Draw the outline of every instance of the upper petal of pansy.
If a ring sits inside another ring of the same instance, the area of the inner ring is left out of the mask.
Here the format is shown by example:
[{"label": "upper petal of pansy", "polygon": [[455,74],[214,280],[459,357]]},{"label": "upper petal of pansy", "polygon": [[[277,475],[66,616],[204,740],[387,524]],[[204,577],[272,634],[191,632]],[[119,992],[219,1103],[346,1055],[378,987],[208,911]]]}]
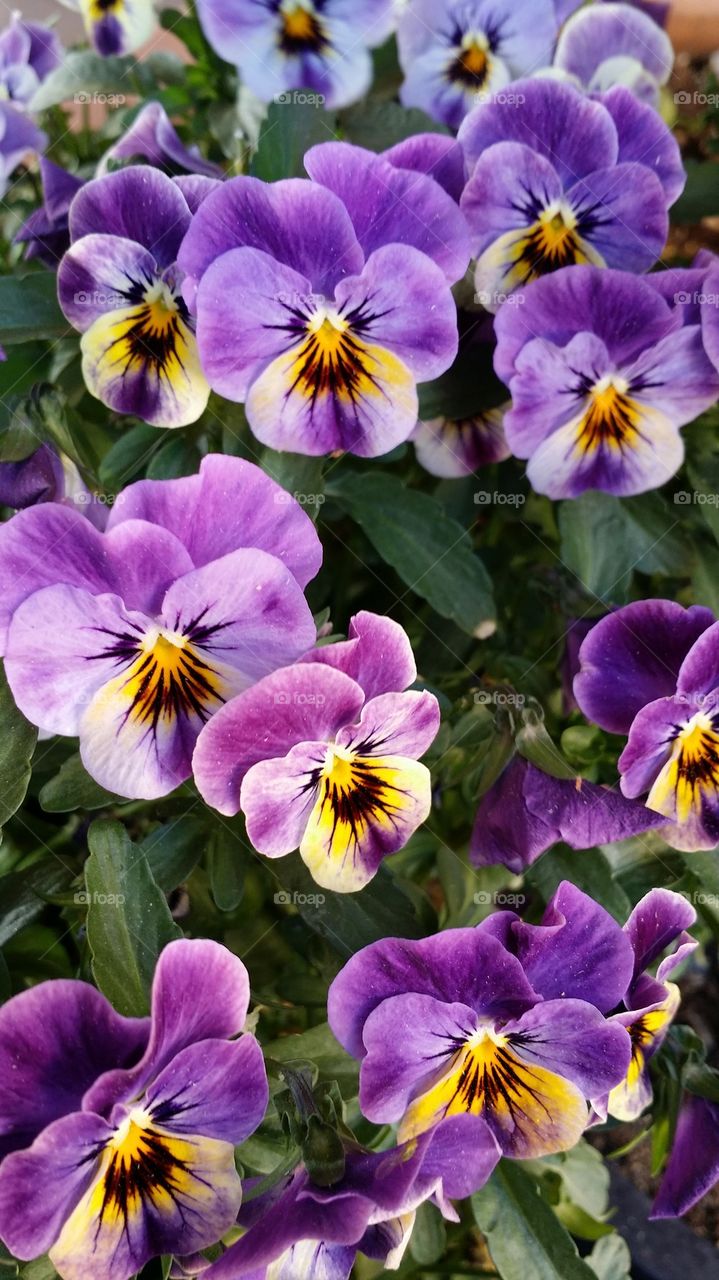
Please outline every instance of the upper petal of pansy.
[{"label": "upper petal of pansy", "polygon": [[365,703],[357,724],[341,729],[336,738],[337,746],[348,752],[355,752],[361,755],[383,755],[404,756],[419,759],[428,749],[439,731],[440,717],[439,704],[436,697],[428,691],[408,691],[382,694]]},{"label": "upper petal of pansy", "polygon": [[605,1012],[615,1007],[625,994],[631,981],[634,964],[634,951],[623,930],[604,908],[566,880],[559,887],[548,904],[540,925],[529,925],[510,912],[493,913],[477,927],[480,935],[496,937],[517,956],[528,979],[544,1000],[552,1000],[560,997],[581,999]]},{"label": "upper petal of pansy", "polygon": [[185,1049],[202,1041],[235,1037],[242,1031],[249,1007],[250,991],[247,969],[240,959],[220,944],[206,939],[179,939],[168,944],[160,954],[153,981],[151,1034],[145,1053],[139,1062],[129,1069],[109,1071],[100,1076],[84,1097],[83,1109],[109,1115],[115,1103],[134,1100]]},{"label": "upper petal of pansy", "polygon": [[686,608],[668,600],[646,600],[634,602],[608,615],[595,624],[583,642],[579,652],[580,670],[574,681],[574,695],[583,714],[608,732],[627,735],[636,714],[647,704],[674,693],[682,664],[695,642],[715,621],[710,609],[700,606]]},{"label": "upper petal of pansy", "polygon": [[173,176],[173,180],[183,194],[191,214],[194,216],[207,197],[213,192],[219,189],[223,184],[222,180],[211,178],[202,174],[193,173],[189,174],[182,174]]},{"label": "upper petal of pansy", "polygon": [[679,426],[691,422],[713,404],[719,395],[719,371],[715,370],[706,355],[699,325],[689,325],[685,323],[679,332],[671,334],[643,353],[623,371],[637,402],[665,412]]},{"label": "upper petal of pansy", "polygon": [[479,158],[461,196],[461,207],[471,228],[473,253],[478,256],[496,240],[507,232],[531,227],[542,212],[561,199],[563,188],[558,174],[551,161],[524,143],[507,141],[490,145]]},{"label": "upper petal of pansy", "polygon": [[633,57],[660,85],[668,81],[674,62],[674,53],[670,39],[656,23],[632,5],[611,3],[595,6],[582,10],[571,17],[562,30],[554,56],[554,64],[574,75],[585,85],[590,85],[600,64],[610,57]]},{"label": "upper petal of pansy", "polygon": [[691,699],[697,699],[699,706],[703,696],[712,694],[719,686],[719,625],[713,621],[696,638],[681,662],[676,683],[677,694]]},{"label": "upper petal of pansy", "polygon": [[670,945],[696,922],[696,911],[683,895],[660,888],[655,888],[642,898],[632,912],[625,926],[625,931],[633,947],[635,954],[634,978],[638,977],[648,969]]},{"label": "upper petal of pansy", "polygon": [[143,158],[153,166],[173,172],[178,169],[212,178],[222,177],[221,167],[204,160],[196,147],[188,148],[183,144],[163,107],[159,102],[151,101],[144,106],[131,125],[104,155],[98,167],[98,177],[107,172],[110,160]]},{"label": "upper petal of pansy", "polygon": [[175,580],[191,572],[194,567],[190,554],[183,542],[168,529],[142,519],[128,519],[121,524],[106,530],[103,541],[118,584],[117,590],[126,608],[135,609],[153,615],[159,612],[166,592]]},{"label": "upper petal of pansy", "polygon": [[396,168],[422,173],[432,178],[458,203],[465,185],[465,170],[464,153],[456,139],[439,133],[421,133],[407,138],[381,153],[383,158]]},{"label": "upper petal of pansy", "polygon": [[671,1153],[650,1215],[652,1219],[679,1217],[688,1212],[719,1180],[719,1105],[699,1096],[687,1095],[681,1108]]},{"label": "upper petal of pansy", "polygon": [[495,143],[511,141],[522,143],[551,162],[563,183],[569,185],[587,174],[616,164],[618,152],[617,132],[613,120],[601,103],[589,100],[570,85],[542,78],[522,81],[512,84],[512,92],[480,106],[463,122],[458,139],[463,148],[470,174],[483,152]]},{"label": "upper petal of pansy", "polygon": [[257,1127],[265,1114],[269,1093],[262,1051],[254,1035],[244,1034],[237,1040],[204,1039],[188,1046],[175,1056],[151,1083],[144,1096],[144,1104],[151,1113],[155,1122],[175,1134],[186,1135],[200,1134],[237,1145],[243,1142]]},{"label": "upper petal of pansy", "polygon": [[409,245],[424,253],[439,265],[451,284],[462,276],[469,262],[471,251],[466,224],[453,199],[427,174],[398,169],[383,157],[343,142],[327,142],[311,148],[305,155],[305,168],[312,179],[335,193],[342,201],[352,220],[357,237],[366,257],[385,244],[396,243]]},{"label": "upper petal of pansy", "polygon": [[618,163],[612,168],[591,173],[569,188],[566,199],[578,221],[578,230],[608,266],[628,271],[641,272],[648,270],[659,258],[665,245],[669,229],[666,197],[660,180],[646,165],[639,163]]},{"label": "upper petal of pansy", "polygon": [[495,938],[477,929],[450,929],[419,941],[387,939],[369,945],[353,956],[331,984],[328,999],[328,1015],[333,1032],[348,1052],[359,1058],[364,1057],[363,1028],[369,1014],[386,999],[410,992],[430,996],[446,1003],[458,1002],[467,1005],[484,1017],[501,1019],[518,1015],[537,1002],[538,996],[529,982],[519,961]]},{"label": "upper petal of pansy", "polygon": [[108,532],[129,521],[144,521],[163,526],[182,542],[197,567],[243,547],[253,547],[270,553],[285,564],[302,587],[315,576],[321,564],[322,548],[311,519],[291,496],[258,467],[244,460],[220,454],[208,454],[201,462],[199,474],[174,480],[155,481],[143,480],[127,487],[118,495],[110,513]]},{"label": "upper petal of pansy", "polygon": [[157,21],[152,0],[113,0],[110,5],[99,4],[97,0],[77,0],[84,19],[86,30],[97,52],[104,57],[132,53],[148,40],[156,27]]},{"label": "upper petal of pansy", "polygon": [[115,676],[99,687],[80,724],[81,754],[88,769],[98,781],[121,794],[151,798],[168,793],[190,774],[193,748],[202,726],[226,702],[257,679],[297,658],[315,631],[311,615],[298,584],[286,568],[265,552],[250,549],[233,552],[179,579],[166,594],[160,622],[140,633],[116,628],[105,647],[115,659]]},{"label": "upper petal of pansy", "polygon": [[159,265],[164,268],[175,262],[179,247],[191,221],[190,211],[179,187],[160,170],[146,165],[134,165],[91,181],[81,187],[70,208],[69,223],[72,242],[94,233],[117,237],[136,242],[151,252]]},{"label": "upper petal of pansy", "polygon": [[301,663],[320,663],[342,671],[361,686],[368,700],[384,693],[404,690],[413,683],[417,675],[415,660],[409,639],[403,628],[389,617],[361,610],[350,621],[347,641],[315,647],[300,659]]},{"label": "upper petal of pansy", "polygon": [[661,182],[668,206],[673,205],[685,187],[687,178],[678,142],[672,132],[657,111],[650,106],[639,101],[632,92],[621,86],[617,86],[602,95],[601,101],[614,120],[619,140],[618,163],[635,162],[651,168]]},{"label": "upper petal of pansy", "polygon": [[0,1106],[0,1159],[11,1151],[29,1145],[42,1129],[63,1115],[78,1110],[84,1093],[99,1075],[113,1067],[133,1063],[145,1048],[150,1028],[147,1019],[127,1019],[116,1013],[104,996],[88,983],[60,979],[43,983],[13,997],[0,1009],[0,1069],[4,1082]]},{"label": "upper petal of pansy", "polygon": [[332,740],[341,727],[356,720],[364,701],[363,691],[357,683],[342,672],[324,665],[299,663],[268,676],[234,699],[215,716],[202,733],[195,749],[193,768],[198,789],[208,804],[229,816],[238,812],[241,783],[248,770],[259,761],[282,759],[297,744]]},{"label": "upper petal of pansy", "polygon": [[74,327],[83,334],[99,317],[141,300],[143,292],[158,278],[158,267],[154,256],[146,249],[134,241],[125,238],[100,234],[88,234],[72,245],[62,259],[58,272],[58,296],[63,312]]},{"label": "upper petal of pansy", "polygon": [[210,265],[225,252],[241,247],[258,249],[310,280],[313,291],[332,295],[338,278],[361,271],[364,258],[348,213],[339,199],[323,187],[302,179],[291,179],[269,184],[250,177],[242,176],[223,183],[222,187],[208,196],[195,216],[178,254],[178,266],[197,284]]}]

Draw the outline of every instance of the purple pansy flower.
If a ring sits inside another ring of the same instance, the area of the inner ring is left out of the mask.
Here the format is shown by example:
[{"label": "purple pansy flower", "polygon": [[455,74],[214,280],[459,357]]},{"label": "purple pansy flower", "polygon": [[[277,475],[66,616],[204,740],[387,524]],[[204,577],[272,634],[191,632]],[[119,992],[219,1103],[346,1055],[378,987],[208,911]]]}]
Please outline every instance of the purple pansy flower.
[{"label": "purple pansy flower", "polygon": [[411,438],[420,463],[430,474],[444,478],[456,478],[472,474],[484,466],[507,459],[511,453],[505,437],[503,425],[506,406],[484,411],[462,419],[437,418],[426,421],[419,421]]},{"label": "purple pansy flower", "polygon": [[241,1209],[240,1224],[246,1231],[206,1273],[207,1280],[231,1280],[245,1275],[255,1280],[347,1280],[357,1252],[382,1261],[387,1269],[396,1269],[410,1238],[416,1209],[431,1197],[447,1219],[458,1220],[450,1199],[466,1199],[486,1182],[501,1154],[487,1125],[480,1117],[461,1116],[453,1118],[410,1143],[376,1153],[348,1147],[344,1176],[329,1187],[314,1186],[304,1168]]},{"label": "purple pansy flower", "polygon": [[399,95],[405,106],[421,108],[438,121],[457,129],[467,113],[479,102],[504,89],[511,80],[527,75],[550,62],[559,26],[552,0],[411,0],[401,15],[398,25],[399,57],[406,77]]},{"label": "purple pansy flower", "polygon": [[75,464],[67,456],[60,457],[49,445],[43,444],[28,457],[18,462],[0,463],[0,504],[19,510],[45,502],[60,502],[77,508],[99,529],[104,528],[108,514],[108,508],[87,489]]},{"label": "purple pansy flower", "polygon": [[234,1223],[242,1198],[233,1149],[256,1129],[267,1107],[268,1087],[261,1050],[253,1035],[241,1034],[249,1007],[249,979],[243,962],[216,942],[181,940],[169,944],[160,956],[153,981],[151,1019],[122,1018],[96,989],[83,982],[60,980],[43,983],[11,999],[0,1011],[0,1054],[6,1086],[0,1105],[0,1130],[5,1156],[0,1168],[0,1235],[15,1257],[29,1261],[46,1253],[64,1280],[130,1280],[152,1257],[175,1252],[192,1253],[216,1242]]},{"label": "purple pansy flower", "polygon": [[668,81],[673,68],[674,54],[671,42],[661,26],[639,8],[623,3],[606,3],[582,8],[570,18],[562,30],[556,49],[553,65],[565,73],[589,93],[600,93],[621,84],[653,107],[658,106],[661,87]]},{"label": "purple pansy flower", "polygon": [[456,308],[448,285],[462,274],[470,258],[466,223],[453,200],[431,177],[394,166],[382,157],[344,143],[327,143],[310,150],[304,160],[313,181],[289,180],[268,185],[248,176],[230,180],[205,200],[183,242],[178,261],[186,275],[185,298],[197,309],[197,333],[202,366],[212,388],[227,399],[244,402],[251,429],[262,442],[275,448],[319,456],[342,449],[363,456],[382,455],[409,437],[418,417],[417,382],[434,378],[450,366],[457,350]]},{"label": "purple pansy flower", "polygon": [[286,90],[307,89],[316,92],[329,108],[342,107],[361,98],[371,85],[372,65],[369,49],[382,43],[394,28],[394,0],[198,0],[198,17],[209,43],[222,58],[238,67],[243,80],[262,101],[284,100]]},{"label": "purple pansy flower", "polygon": [[502,865],[519,875],[530,866],[548,849],[562,841],[575,850],[590,849],[602,844],[625,839],[667,825],[662,815],[649,812],[643,803],[627,799],[614,789],[589,782],[579,776],[574,780],[553,778],[525,760],[515,757],[480,801],[470,844],[470,859],[475,866]]},{"label": "purple pansy flower", "polygon": [[593,628],[580,650],[581,669],[574,686],[578,704],[585,715],[610,732],[628,734],[628,741],[619,761],[622,792],[630,798],[643,796],[648,807],[671,820],[661,834],[670,844],[681,849],[713,848],[719,840],[719,804],[716,797],[719,778],[719,629],[710,610],[695,606],[687,610],[667,600],[640,601],[612,613]]},{"label": "purple pansy flower", "polygon": [[421,173],[433,178],[458,204],[466,181],[464,155],[461,145],[453,138],[439,133],[424,133],[413,135],[381,153],[384,158],[397,168]]},{"label": "purple pansy flower", "polygon": [[471,174],[460,203],[471,230],[477,264],[475,282],[480,301],[495,312],[507,295],[535,279],[568,265],[587,263],[639,272],[647,271],[661,254],[668,232],[668,208],[681,192],[685,179],[677,143],[666,126],[651,109],[637,102],[626,89],[616,89],[601,102],[584,98],[573,86],[550,79],[533,79],[513,86],[519,101],[513,102],[502,95],[475,110],[465,121],[459,134]]},{"label": "purple pansy flower", "polygon": [[6,193],[13,172],[22,161],[34,154],[41,153],[47,145],[47,136],[28,116],[8,102],[0,101],[0,199]]},{"label": "purple pansy flower", "polygon": [[719,1179],[719,1104],[699,1096],[687,1095],[681,1108],[671,1153],[650,1215],[653,1220],[683,1216],[705,1195],[714,1187]]},{"label": "purple pansy flower", "polygon": [[671,308],[652,285],[625,272],[576,265],[531,283],[517,298],[518,305],[503,305],[496,319],[495,370],[512,391],[513,407],[504,420],[508,442],[516,456],[529,459],[527,474],[535,490],[555,498],[574,497],[591,488],[625,496],[661,486],[679,469],[685,452],[679,429],[713,404],[719,393],[719,376],[705,353],[699,324],[682,324],[681,308]]},{"label": "purple pansy flower", "polygon": [[343,1046],[361,1060],[360,1103],[364,1114],[376,1122],[398,1123],[400,1142],[420,1135],[451,1116],[469,1114],[483,1117],[505,1156],[531,1158],[572,1148],[588,1124],[588,1101],[622,1081],[630,1063],[630,1040],[623,1026],[606,1021],[599,1003],[610,1009],[631,975],[631,949],[619,926],[602,909],[569,884],[559,887],[541,926],[524,926],[512,912],[500,913],[478,928],[452,929],[418,942],[385,938],[353,956],[330,987],[328,1006],[330,1025]]},{"label": "purple pansy flower", "polygon": [[322,550],[310,520],[261,470],[240,460],[217,455],[204,459],[200,475],[174,481],[141,481],[120,493],[103,535],[75,511],[55,503],[20,512],[0,529],[0,581],[2,585],[6,672],[17,704],[31,721],[48,733],[79,736],[81,756],[89,772],[109,790],[133,797],[154,798],[168,793],[190,775],[192,750],[201,727],[228,699],[258,679],[298,658],[314,640],[315,628],[301,588],[318,570]]},{"label": "purple pansy flower", "polygon": [[64,0],[68,5],[80,11],[88,37],[97,52],[104,57],[133,53],[151,37],[157,25],[157,20],[153,0]]},{"label": "purple pansy flower", "polygon": [[261,854],[278,858],[298,849],[317,883],[337,892],[358,890],[373,877],[384,857],[399,850],[429,814],[431,803],[430,771],[419,761],[440,727],[438,700],[429,692],[404,692],[417,674],[408,639],[396,622],[363,612],[353,619],[348,642],[316,649],[300,663],[276,672],[230,703],[199,738],[192,763],[196,782],[205,801],[226,815],[244,811],[249,839]]},{"label": "purple pansy flower", "polygon": [[[83,373],[89,391],[116,412],[136,415],[154,426],[178,427],[197,421],[206,406],[210,389],[200,367],[192,321],[180,292],[181,276],[175,263],[179,247],[193,215],[180,178],[176,182],[155,168],[135,165],[89,182],[78,192],[70,207],[69,224],[72,243],[58,270],[59,301],[69,322],[82,333]],[[186,182],[214,184],[208,178],[186,178]]]},{"label": "purple pansy flower", "polygon": [[186,147],[178,135],[164,108],[159,102],[152,101],[145,104],[131,125],[104,155],[97,169],[97,177],[107,172],[111,161],[141,159],[171,175],[179,173],[191,173],[219,179],[223,176],[221,167],[203,159],[197,147]]},{"label": "purple pansy flower", "polygon": [[28,103],[45,77],[60,64],[64,51],[58,36],[50,27],[25,21],[17,11],[12,16],[10,23],[0,34],[0,96],[23,106]]},{"label": "purple pansy flower", "polygon": [[72,201],[77,193],[84,184],[84,180],[68,172],[43,156],[39,162],[43,193],[43,205],[30,214],[14,237],[14,242],[25,243],[25,260],[37,258],[48,266],[54,269],[70,245],[69,212]]}]

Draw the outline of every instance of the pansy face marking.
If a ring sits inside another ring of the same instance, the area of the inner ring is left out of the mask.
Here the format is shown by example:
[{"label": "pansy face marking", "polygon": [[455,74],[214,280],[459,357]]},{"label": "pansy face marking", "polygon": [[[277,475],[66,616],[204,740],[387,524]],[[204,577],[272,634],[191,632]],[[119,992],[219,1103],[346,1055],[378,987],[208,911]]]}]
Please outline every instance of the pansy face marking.
[{"label": "pansy face marking", "polygon": [[280,20],[279,47],[282,53],[289,56],[307,54],[321,54],[327,50],[329,41],[311,0],[283,0],[280,9]]},{"label": "pansy face marking", "polygon": [[600,253],[593,248],[587,237],[601,225],[601,216],[595,211],[575,212],[569,202],[556,200],[543,206],[537,199],[528,194],[526,202],[514,205],[527,224],[519,230],[510,231],[501,236],[479,259],[477,279],[481,284],[485,274],[489,273],[495,279],[499,268],[501,287],[506,291],[515,290],[539,278],[566,266],[589,264],[602,267],[606,264]]},{"label": "pansy face marking", "polygon": [[641,408],[628,395],[629,385],[624,378],[606,377],[595,384],[589,392],[590,402],[580,421],[577,436],[577,447],[584,455],[596,453],[603,448],[620,451],[631,448],[642,434],[640,428],[642,413]]},{"label": "pansy face marking", "polygon": [[362,841],[371,826],[391,833],[398,830],[397,818],[412,802],[408,788],[408,761],[366,756],[356,751],[344,749],[335,745],[328,750],[324,764],[312,772],[303,789],[317,796],[301,848],[310,868],[328,857],[342,864],[349,859],[354,863],[360,856]]},{"label": "pansy face marking", "polygon": [[671,757],[660,773],[651,790],[647,802],[649,807],[663,813],[671,814],[675,812],[678,822],[686,822],[694,812],[701,810],[704,797],[709,792],[714,799],[719,793],[719,712],[699,712],[683,725],[675,726]]},{"label": "pansy face marking", "polygon": [[478,30],[466,34],[463,38],[459,35],[461,43],[448,68],[447,77],[450,83],[458,84],[469,90],[481,91],[489,81],[491,70],[490,43],[486,34]]},{"label": "pansy face marking", "polygon": [[140,1211],[144,1203],[149,1201],[161,1208],[162,1201],[175,1200],[179,1193],[186,1194],[191,1188],[194,1176],[191,1169],[192,1143],[163,1132],[154,1125],[152,1114],[137,1108],[125,1120],[104,1148],[100,1174],[87,1204],[90,1214],[97,1219],[97,1231],[105,1224],[111,1226],[120,1221],[125,1223]]}]

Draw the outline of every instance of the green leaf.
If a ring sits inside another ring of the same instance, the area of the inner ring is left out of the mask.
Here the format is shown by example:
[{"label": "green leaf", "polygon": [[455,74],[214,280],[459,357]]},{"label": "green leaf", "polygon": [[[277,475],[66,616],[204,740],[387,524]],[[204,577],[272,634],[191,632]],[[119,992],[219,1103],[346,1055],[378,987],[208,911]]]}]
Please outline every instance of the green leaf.
[{"label": "green leaf", "polygon": [[4,668],[0,663],[0,829],[20,806],[26,794],[31,772],[31,762],[37,739],[37,731],[17,709],[8,684]]},{"label": "green leaf", "polygon": [[176,434],[154,453],[146,471],[147,479],[171,479],[194,474],[199,469],[200,459],[196,445]]},{"label": "green leaf", "polygon": [[61,813],[81,809],[90,810],[104,807],[117,802],[122,803],[122,799],[101,787],[86,771],[78,753],[71,756],[61,767],[58,773],[41,788],[39,795],[40,804],[46,812]]},{"label": "green leaf", "polygon": [[167,433],[146,424],[138,424],[125,430],[120,437],[104,456],[99,468],[99,478],[101,483],[111,489],[120,489],[144,472],[149,460],[161,449],[167,437]]},{"label": "green leaf", "polygon": [[593,1273],[581,1259],[571,1238],[541,1195],[535,1180],[511,1160],[502,1160],[484,1188],[473,1196],[471,1201],[476,1223],[485,1236],[492,1259],[502,1280],[588,1280],[593,1280]]},{"label": "green leaf", "polygon": [[379,153],[416,134],[429,132],[448,133],[447,129],[434,121],[421,110],[414,108],[408,109],[393,101],[377,101],[369,100],[342,113],[342,123],[347,140],[356,145]]},{"label": "green leaf", "polygon": [[234,911],[241,902],[245,889],[246,858],[245,851],[247,847],[238,833],[228,826],[218,824],[213,830],[210,837],[208,853],[211,889],[215,903],[219,910],[225,912]]},{"label": "green leaf", "polygon": [[130,1016],[141,1016],[149,1012],[149,993],[157,959],[164,946],[182,933],[173,921],[163,894],[152,877],[145,854],[131,842],[123,826],[119,822],[95,821],[89,829],[88,839],[91,855],[84,868],[88,901],[87,934],[92,956],[93,973],[98,986],[120,1013]]},{"label": "green leaf", "polygon": [[481,560],[473,551],[466,531],[445,513],[438,503],[425,493],[407,489],[401,480],[387,474],[375,471],[350,473],[329,483],[326,490],[353,516],[382,558],[391,565],[409,588],[427,601],[441,616],[449,618],[470,635],[485,637],[495,630],[496,616],[491,580]]},{"label": "green leaf", "polygon": [[20,1272],[20,1276],[21,1280],[57,1280],[57,1272],[47,1256],[44,1256],[29,1263],[25,1264]]},{"label": "green leaf", "polygon": [[528,878],[540,891],[545,901],[549,900],[562,881],[569,880],[602,905],[623,926],[632,910],[632,904],[620,884],[614,879],[610,862],[600,849],[592,849],[583,854],[561,845],[546,852],[528,872]]},{"label": "green leaf", "polygon": [[673,207],[671,213],[672,221],[679,224],[692,224],[700,222],[704,217],[716,215],[717,201],[717,190],[719,186],[719,168],[716,164],[689,159],[684,162],[687,176],[687,182],[683,193]]},{"label": "green leaf", "polygon": [[281,453],[265,448],[260,459],[261,468],[279,485],[298,502],[312,519],[316,520],[325,500],[322,473],[323,460],[290,453]]},{"label": "green leaf", "polygon": [[627,503],[609,494],[591,491],[574,500],[563,502],[559,507],[560,557],[589,593],[609,602],[625,602],[634,570],[650,573],[685,574],[689,552],[680,525],[680,515],[655,495],[644,495]]},{"label": "green leaf", "polygon": [[48,858],[21,872],[13,872],[0,878],[0,947],[18,932],[40,916],[46,905],[46,900],[66,888],[72,878],[72,872],[60,859]]},{"label": "green leaf", "polygon": [[318,1078],[324,1081],[337,1080],[344,1096],[350,1096],[357,1091],[359,1065],[346,1052],[335,1038],[326,1022],[300,1034],[285,1036],[263,1045],[266,1059],[271,1062],[298,1067],[304,1063],[311,1063],[317,1068]]},{"label": "green leaf", "polygon": [[142,840],[139,846],[145,855],[154,880],[165,894],[169,894],[190,876],[201,857],[207,842],[208,834],[207,821],[203,818],[184,815],[156,828]]},{"label": "green leaf", "polygon": [[10,345],[38,339],[55,339],[72,331],[61,310],[57,299],[55,274],[48,271],[38,271],[20,276],[8,275],[0,277],[0,343]]},{"label": "green leaf", "polygon": [[315,144],[337,139],[335,114],[323,110],[319,95],[310,92],[289,90],[276,101],[270,104],[257,149],[251,163],[251,174],[267,182],[294,177],[306,177],[303,160],[306,151]]},{"label": "green leaf", "polygon": [[630,1251],[625,1241],[618,1234],[614,1233],[598,1241],[587,1260],[587,1264],[598,1280],[630,1280],[632,1261]]},{"label": "green leaf", "polygon": [[410,1251],[413,1259],[421,1266],[430,1267],[441,1259],[445,1253],[447,1234],[444,1220],[438,1208],[432,1202],[427,1201],[419,1206],[410,1239]]},{"label": "green leaf", "polygon": [[356,893],[340,894],[319,888],[298,856],[285,859],[282,869],[283,888],[275,894],[276,905],[296,907],[309,927],[326,939],[340,955],[349,956],[370,943],[388,936],[419,938],[425,933],[410,900],[402,891],[393,875],[383,866],[367,887]]}]

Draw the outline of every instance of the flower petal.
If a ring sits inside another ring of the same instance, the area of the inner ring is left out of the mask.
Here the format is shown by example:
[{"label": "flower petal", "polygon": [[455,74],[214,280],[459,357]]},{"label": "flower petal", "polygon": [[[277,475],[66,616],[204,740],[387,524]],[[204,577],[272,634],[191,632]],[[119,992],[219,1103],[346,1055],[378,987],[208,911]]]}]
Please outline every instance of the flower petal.
[{"label": "flower petal", "polygon": [[401,626],[388,617],[366,611],[361,611],[351,618],[347,641],[314,648],[301,658],[301,663],[318,663],[342,671],[361,686],[367,699],[389,692],[405,690],[416,678],[417,674],[414,656],[408,636]]},{"label": "flower petal", "polygon": [[148,165],[134,165],[93,180],[85,184],[74,199],[70,211],[69,225],[73,242],[93,233],[119,237],[135,242],[150,251],[158,264],[163,268],[175,262],[180,244],[192,221],[188,206],[178,186],[161,171]]}]

